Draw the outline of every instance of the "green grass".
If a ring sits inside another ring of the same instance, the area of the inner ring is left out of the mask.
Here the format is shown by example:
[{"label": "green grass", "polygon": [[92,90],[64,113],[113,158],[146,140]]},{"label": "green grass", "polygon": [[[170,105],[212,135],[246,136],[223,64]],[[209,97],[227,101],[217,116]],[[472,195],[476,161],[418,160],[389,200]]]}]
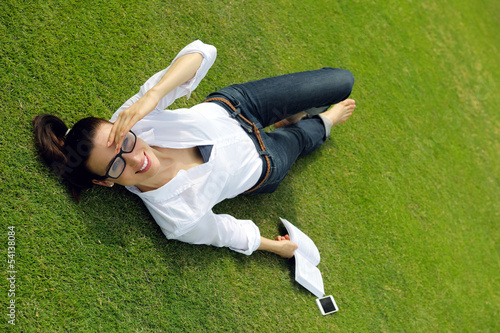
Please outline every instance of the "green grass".
[{"label": "green grass", "polygon": [[[252,332],[499,332],[500,131],[499,2],[494,0],[416,1],[201,1],[7,1],[0,1],[0,206],[1,210],[0,251],[2,266],[0,328],[21,332],[157,332],[161,331]],[[195,105],[211,91],[232,83],[325,66],[349,68],[357,79],[352,97],[358,102],[355,116],[333,132],[332,138],[317,152],[300,160],[276,194],[238,198],[217,205],[217,211],[255,220],[263,235],[273,237],[280,229],[278,216],[287,218],[312,237],[323,255],[321,264],[326,292],[335,296],[341,311],[323,318],[315,307],[314,296],[294,282],[291,262],[263,252],[247,257],[226,249],[191,245],[166,240],[139,200],[123,189],[93,189],[77,205],[36,155],[30,122],[33,116],[43,112],[57,114],[70,123],[89,115],[109,117],[149,76],[165,66],[180,48],[197,37],[218,47],[218,61],[189,101],[175,102],[177,107]],[[7,324],[7,226],[16,226],[16,326]]]}]

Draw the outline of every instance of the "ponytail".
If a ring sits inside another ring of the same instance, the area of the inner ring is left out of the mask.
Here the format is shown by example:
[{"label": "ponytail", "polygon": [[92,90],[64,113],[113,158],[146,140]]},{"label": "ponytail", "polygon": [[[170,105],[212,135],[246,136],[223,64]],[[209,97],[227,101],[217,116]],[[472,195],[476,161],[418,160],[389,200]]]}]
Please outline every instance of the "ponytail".
[{"label": "ponytail", "polygon": [[62,151],[64,144],[64,137],[68,129],[65,123],[59,118],[55,116],[43,114],[35,117],[33,123],[35,138],[38,144],[40,155],[49,166],[54,161],[62,163],[66,163],[65,157]]},{"label": "ponytail", "polygon": [[85,118],[77,122],[69,132],[67,126],[59,117],[46,114],[36,116],[33,120],[33,128],[40,155],[46,164],[54,169],[56,173],[69,183],[70,189],[74,198],[78,201],[82,191],[93,186],[92,179],[100,179],[103,177],[93,173],[87,168],[86,163],[93,147],[93,139],[99,126],[109,121],[99,118],[91,117]]}]

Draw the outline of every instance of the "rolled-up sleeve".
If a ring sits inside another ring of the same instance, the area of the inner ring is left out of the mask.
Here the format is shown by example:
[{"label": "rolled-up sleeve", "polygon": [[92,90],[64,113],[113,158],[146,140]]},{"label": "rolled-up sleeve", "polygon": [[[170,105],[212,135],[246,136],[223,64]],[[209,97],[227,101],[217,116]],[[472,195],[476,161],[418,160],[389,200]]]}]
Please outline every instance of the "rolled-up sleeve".
[{"label": "rolled-up sleeve", "polygon": [[198,53],[203,56],[203,60],[194,77],[182,84],[162,98],[157,105],[155,110],[164,110],[169,106],[177,99],[183,96],[187,96],[188,99],[192,91],[195,90],[201,81],[206,75],[211,67],[214,63],[218,52],[214,46],[204,43],[199,40],[196,40],[185,47],[180,51],[168,67],[158,72],[148,79],[141,87],[139,92],[126,101],[114,114],[110,120],[113,122],[117,119],[119,114],[136,102],[149,90],[158,83],[174,62],[179,58],[185,55],[193,53]]},{"label": "rolled-up sleeve", "polygon": [[[189,99],[191,91],[195,90],[201,81],[206,75],[214,63],[217,55],[217,51],[215,47],[211,45],[203,43],[199,40],[196,40],[182,49],[172,62],[172,64],[179,58],[185,55],[193,53],[200,53],[203,57],[202,63],[193,78],[179,86],[178,88],[180,96],[188,95],[187,96]],[[168,105],[163,107],[159,107],[159,109],[163,109],[169,106]],[[169,69],[167,68],[165,71]]]},{"label": "rolled-up sleeve", "polygon": [[240,220],[226,214],[216,214],[209,212],[199,220],[195,222],[193,227],[188,231],[180,235],[172,235],[166,229],[162,228],[162,230],[168,239],[174,239],[188,243],[195,244],[200,244],[211,245],[219,247],[229,247],[230,249],[243,254],[250,255],[260,246],[260,233],[258,227],[250,220]]}]

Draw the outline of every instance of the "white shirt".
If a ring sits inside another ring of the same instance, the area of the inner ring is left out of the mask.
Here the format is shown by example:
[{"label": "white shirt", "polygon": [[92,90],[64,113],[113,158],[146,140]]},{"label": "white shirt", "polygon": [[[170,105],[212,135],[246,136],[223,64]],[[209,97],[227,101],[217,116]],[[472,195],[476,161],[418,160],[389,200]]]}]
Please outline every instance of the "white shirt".
[{"label": "white shirt", "polygon": [[[181,56],[190,53],[199,53],[203,55],[203,61],[195,76],[164,97],[153,111],[133,127],[133,132],[151,146],[175,148],[188,148],[203,145],[214,145],[208,162],[186,170],[182,170],[169,182],[156,190],[143,192],[133,185],[126,188],[141,198],[167,238],[194,244],[204,244],[225,247],[249,255],[260,246],[260,233],[258,228],[251,220],[239,220],[227,214],[214,214],[212,210],[213,206],[225,199],[234,197],[249,189],[256,184],[262,172],[262,162],[253,142],[240,126],[238,122],[229,116],[226,110],[214,103],[203,103],[188,109],[164,110],[179,97],[190,94],[198,85],[214,62],[216,57],[216,48],[198,40],[185,47],[172,62]],[[116,111],[110,121],[115,121],[120,113],[134,103],[160,80],[168,69],[168,67],[150,78],[140,89],[139,93],[131,98]]]}]

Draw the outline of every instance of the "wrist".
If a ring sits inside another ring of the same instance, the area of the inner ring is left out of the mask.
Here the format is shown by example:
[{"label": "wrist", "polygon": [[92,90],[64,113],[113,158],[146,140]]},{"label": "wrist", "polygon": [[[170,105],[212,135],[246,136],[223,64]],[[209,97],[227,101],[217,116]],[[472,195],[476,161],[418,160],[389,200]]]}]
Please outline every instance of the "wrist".
[{"label": "wrist", "polygon": [[260,239],[260,244],[257,250],[262,250],[275,253],[276,249],[276,242],[272,240],[261,236]]},{"label": "wrist", "polygon": [[290,258],[294,255],[294,251],[299,247],[297,245],[289,240],[282,240],[278,241],[265,238],[261,236],[261,243],[257,250],[262,250],[274,253],[279,255],[285,258]]}]

